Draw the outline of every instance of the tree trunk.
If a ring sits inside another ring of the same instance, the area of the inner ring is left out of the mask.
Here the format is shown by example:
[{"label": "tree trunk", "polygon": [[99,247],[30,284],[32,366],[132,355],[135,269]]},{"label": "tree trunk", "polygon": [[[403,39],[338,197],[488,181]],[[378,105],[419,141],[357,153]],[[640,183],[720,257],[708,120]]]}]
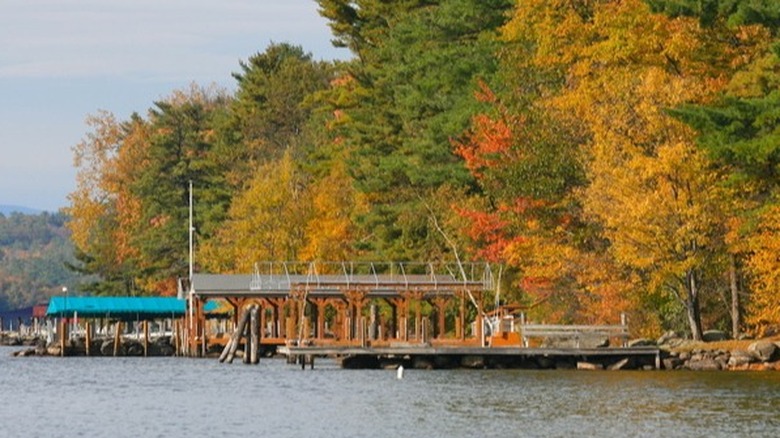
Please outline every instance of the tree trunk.
[{"label": "tree trunk", "polygon": [[686,282],[688,299],[685,305],[690,326],[693,341],[702,341],[702,331],[699,300],[698,295],[698,291],[695,273],[693,270],[687,272],[686,277],[687,281]]},{"label": "tree trunk", "polygon": [[736,256],[731,253],[730,260],[730,268],[729,273],[731,297],[731,308],[732,330],[732,339],[738,339],[740,334],[740,318],[741,320],[739,304],[739,289],[738,285]]}]

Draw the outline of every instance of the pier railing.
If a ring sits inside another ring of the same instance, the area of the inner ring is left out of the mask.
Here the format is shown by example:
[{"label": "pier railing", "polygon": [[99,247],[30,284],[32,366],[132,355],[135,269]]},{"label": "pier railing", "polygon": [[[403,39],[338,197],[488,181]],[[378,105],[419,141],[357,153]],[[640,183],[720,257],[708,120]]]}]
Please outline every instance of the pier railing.
[{"label": "pier railing", "polygon": [[494,278],[489,264],[481,263],[456,264],[450,263],[380,262],[260,262],[255,264],[250,289],[254,291],[275,291],[300,289],[320,291],[359,288],[375,290],[428,288],[439,289],[457,288],[491,290],[495,287]]},{"label": "pier railing", "polygon": [[619,338],[623,347],[626,347],[629,339],[629,329],[625,315],[621,315],[621,323],[616,325],[566,325],[526,323],[522,314],[519,329],[524,347],[529,347],[529,338],[542,338],[562,340],[572,340],[574,343],[574,347],[579,348],[582,341],[587,338],[601,337],[606,338]]}]

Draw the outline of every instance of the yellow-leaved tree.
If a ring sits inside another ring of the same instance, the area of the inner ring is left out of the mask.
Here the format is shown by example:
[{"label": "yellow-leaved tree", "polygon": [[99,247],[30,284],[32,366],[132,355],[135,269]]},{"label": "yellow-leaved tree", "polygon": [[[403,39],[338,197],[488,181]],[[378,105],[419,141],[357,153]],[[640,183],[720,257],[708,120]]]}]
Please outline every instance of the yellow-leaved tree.
[{"label": "yellow-leaved tree", "polygon": [[771,206],[760,217],[760,222],[755,233],[749,238],[749,244],[753,251],[752,255],[748,260],[748,266],[753,276],[751,284],[752,291],[747,321],[761,331],[772,325],[780,325],[780,306],[778,302],[780,287],[780,264],[778,264],[778,254],[780,254],[780,206]]},{"label": "yellow-leaved tree", "polygon": [[310,261],[348,261],[353,253],[351,242],[354,238],[354,225],[352,221],[352,215],[358,204],[358,195],[353,186],[344,162],[340,160],[334,160],[330,167],[329,173],[323,178],[311,184],[310,188],[312,207],[310,218],[305,228],[306,242],[300,253],[300,259]]},{"label": "yellow-leaved tree", "polygon": [[229,210],[228,218],[212,239],[204,243],[201,247],[198,264],[213,272],[240,273],[251,272],[256,263],[266,261],[287,261],[299,259],[299,253],[305,242],[305,231],[311,215],[311,200],[305,181],[292,158],[292,153],[288,150],[278,161],[269,162],[257,168],[252,179],[244,191],[234,198]]},{"label": "yellow-leaved tree", "polygon": [[[701,339],[701,295],[714,291],[714,275],[725,251],[723,239],[726,218],[723,209],[725,193],[714,189],[721,176],[695,144],[695,132],[665,112],[684,103],[705,103],[725,86],[735,49],[731,39],[712,36],[719,29],[703,29],[695,19],[668,17],[652,13],[643,0],[601,1],[527,0],[518,5],[515,18],[507,26],[505,36],[534,48],[530,64],[550,73],[551,80],[538,86],[536,105],[556,114],[562,126],[579,125],[587,134],[579,147],[587,181],[578,196],[588,217],[600,225],[615,260],[634,274],[627,278],[643,280],[633,285],[639,303],[655,303],[659,294],[676,299],[683,309],[693,338]],[[654,311],[659,319],[668,318],[667,309],[636,309]]]}]

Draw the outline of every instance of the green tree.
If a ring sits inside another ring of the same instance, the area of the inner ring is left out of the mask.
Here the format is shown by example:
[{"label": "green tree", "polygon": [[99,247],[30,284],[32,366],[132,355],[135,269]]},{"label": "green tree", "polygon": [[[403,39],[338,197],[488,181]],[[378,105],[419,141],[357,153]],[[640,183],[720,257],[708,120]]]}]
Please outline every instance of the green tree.
[{"label": "green tree", "polygon": [[219,158],[229,166],[228,178],[233,185],[240,189],[243,183],[250,178],[256,167],[266,162],[278,160],[286,150],[302,151],[307,147],[305,134],[314,109],[312,98],[315,93],[328,87],[334,70],[330,63],[313,60],[311,54],[305,53],[301,47],[284,43],[269,45],[264,52],[253,55],[245,62],[240,62],[241,72],[234,74],[238,87],[230,107],[230,111],[217,127]]},{"label": "green tree", "polygon": [[[506,1],[443,0],[434,2],[320,1],[321,11],[329,19],[339,44],[350,48],[357,57],[347,70],[356,85],[350,89],[356,98],[346,100],[348,105],[337,108],[346,114],[345,121],[336,133],[350,153],[350,171],[369,204],[369,210],[356,219],[361,235],[358,239],[358,249],[365,257],[393,259],[426,259],[442,251],[441,239],[431,225],[424,205],[438,205],[432,198],[439,188],[447,185],[458,187],[473,184],[473,180],[451,149],[449,140],[462,132],[479,106],[471,97],[478,78],[489,77],[495,70],[496,33],[510,4]],[[437,210],[437,216],[449,213]]]},{"label": "green tree", "polygon": [[149,163],[132,182],[131,190],[140,200],[140,226],[132,242],[138,250],[144,291],[173,295],[176,290],[176,278],[185,275],[187,271],[189,184],[194,186],[196,233],[197,238],[207,240],[225,219],[230,200],[231,190],[225,178],[226,168],[220,166],[214,150],[214,120],[217,114],[225,110],[229,100],[222,91],[205,89],[193,86],[190,90],[174,92],[168,99],[158,102],[150,112],[149,121],[151,133],[148,150]]},{"label": "green tree", "polygon": [[44,302],[50,297],[60,293],[63,285],[75,290],[81,290],[79,283],[90,280],[69,270],[67,265],[74,263],[74,249],[69,239],[69,233],[65,226],[67,218],[63,213],[43,213],[35,215],[13,213],[7,216],[0,214],[0,310],[16,309],[30,306]]}]

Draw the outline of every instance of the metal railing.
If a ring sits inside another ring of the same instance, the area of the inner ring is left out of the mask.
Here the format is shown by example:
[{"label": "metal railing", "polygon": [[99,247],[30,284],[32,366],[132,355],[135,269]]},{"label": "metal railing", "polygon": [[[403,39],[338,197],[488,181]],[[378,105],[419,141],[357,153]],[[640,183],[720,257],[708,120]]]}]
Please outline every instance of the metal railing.
[{"label": "metal railing", "polygon": [[263,262],[255,263],[250,287],[252,291],[275,290],[290,290],[296,287],[304,287],[308,289],[324,289],[362,287],[380,289],[386,286],[400,287],[408,289],[413,287],[428,286],[433,288],[461,286],[472,289],[493,290],[495,284],[490,265],[485,263],[468,263],[459,266],[453,263],[388,262]]}]

